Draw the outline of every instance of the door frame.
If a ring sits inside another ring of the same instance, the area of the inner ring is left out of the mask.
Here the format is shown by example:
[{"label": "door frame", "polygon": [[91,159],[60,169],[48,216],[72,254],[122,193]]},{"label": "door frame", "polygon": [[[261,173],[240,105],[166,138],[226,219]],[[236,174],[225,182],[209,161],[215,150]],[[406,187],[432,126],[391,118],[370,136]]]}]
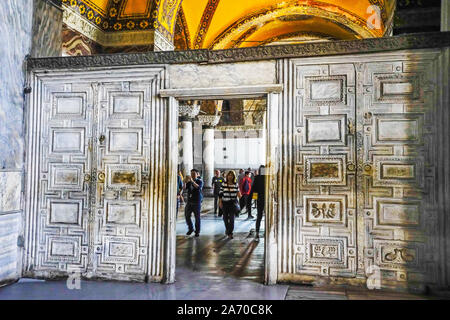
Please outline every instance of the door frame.
[{"label": "door frame", "polygon": [[283,85],[279,84],[264,85],[250,86],[177,89],[166,89],[160,90],[160,97],[168,99],[169,116],[167,153],[168,169],[167,211],[165,237],[165,266],[163,282],[169,284],[175,282],[176,266],[176,182],[178,158],[177,146],[178,136],[178,100],[209,100],[267,98],[266,125],[266,166],[267,176],[266,180],[265,233],[264,284],[272,285],[277,283],[278,269],[278,252],[277,231],[278,221],[277,216],[278,206],[276,194],[278,189],[279,173],[279,107]]}]

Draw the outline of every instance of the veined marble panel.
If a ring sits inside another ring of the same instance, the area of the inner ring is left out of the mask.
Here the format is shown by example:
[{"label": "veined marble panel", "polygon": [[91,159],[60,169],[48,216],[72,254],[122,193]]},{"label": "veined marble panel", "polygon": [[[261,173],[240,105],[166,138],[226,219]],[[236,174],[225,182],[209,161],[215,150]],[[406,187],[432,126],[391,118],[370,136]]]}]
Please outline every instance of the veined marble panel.
[{"label": "veined marble panel", "polygon": [[402,143],[415,144],[413,145],[421,144],[423,139],[423,116],[419,115],[409,114],[400,115],[402,114],[377,114],[375,117],[376,121],[375,129],[376,133],[373,137],[374,141],[373,140],[374,145],[397,145]]},{"label": "veined marble panel", "polygon": [[51,176],[49,187],[50,190],[60,190],[61,188],[65,190],[77,191],[81,191],[83,187],[83,164],[72,164],[68,165],[64,164],[55,164],[51,163],[50,166],[50,178]]},{"label": "veined marble panel", "polygon": [[142,138],[142,130],[137,129],[133,130],[113,129],[110,132],[110,140],[108,151],[110,153],[120,153],[127,152],[137,154],[142,154],[142,148],[141,144]]},{"label": "veined marble panel", "polygon": [[52,119],[82,119],[85,117],[86,107],[86,94],[84,93],[77,94],[69,93],[61,93],[53,95],[53,108]]},{"label": "veined marble panel", "polygon": [[72,128],[68,129],[64,128],[52,128],[52,153],[65,153],[84,154],[84,150],[85,128]]},{"label": "veined marble panel", "polygon": [[54,57],[61,56],[62,50],[62,37],[63,15],[63,11],[54,5],[50,4],[48,0],[35,0],[35,12],[33,24],[33,40],[32,57]]},{"label": "veined marble panel", "polygon": [[420,224],[421,210],[421,205],[420,201],[397,200],[386,198],[374,198],[376,212],[375,221],[375,227],[390,227],[394,226],[409,227],[418,227]]},{"label": "veined marble panel", "polygon": [[25,82],[24,63],[25,56],[30,53],[31,47],[32,23],[33,0],[16,0],[14,1],[0,1],[0,32],[2,39],[2,44],[0,47],[0,77],[1,81],[0,100],[0,169],[13,169],[22,168],[24,139],[23,136],[23,109],[24,105],[23,94],[23,90]]},{"label": "veined marble panel", "polygon": [[112,93],[112,99],[110,99],[112,105],[110,107],[110,116],[113,118],[121,118],[125,116],[130,119],[131,118],[143,118],[143,92],[139,93],[134,92],[132,93],[125,93],[121,92],[119,93]]},{"label": "veined marble panel", "polygon": [[304,135],[305,139],[305,145],[346,145],[346,136],[345,132],[346,128],[346,115],[334,115],[332,116],[306,116],[306,135]]},{"label": "veined marble panel", "polygon": [[77,225],[81,227],[82,219],[82,201],[72,200],[65,200],[51,201],[50,199],[49,212],[49,223],[52,224],[73,225]]},{"label": "veined marble panel", "polygon": [[17,240],[19,233],[21,222],[21,213],[15,213],[14,214],[0,215],[0,284],[4,281],[16,279],[19,275],[20,270],[18,264],[19,258],[18,253]]},{"label": "veined marble panel", "polygon": [[170,89],[193,88],[210,88],[212,83],[216,87],[230,87],[245,86],[267,84],[272,84],[276,83],[276,66],[275,61],[262,61],[260,62],[255,62],[228,64],[204,65],[187,64],[181,65],[172,65],[169,67],[170,85]]},{"label": "veined marble panel", "polygon": [[23,90],[25,83],[24,61],[26,56],[31,51],[33,0],[15,0],[13,1],[0,1],[0,32],[2,43],[0,47],[0,153],[0,171],[0,187],[0,283],[19,278],[20,274],[18,267],[20,260],[18,253],[17,240],[21,223],[21,213],[17,212],[22,209],[21,205],[22,175],[24,147],[23,119],[24,115],[24,98]]},{"label": "veined marble panel", "polygon": [[139,201],[106,201],[106,218],[105,224],[120,225],[133,225],[140,226],[140,218],[141,214],[140,210],[141,210]]},{"label": "veined marble panel", "polygon": [[13,212],[21,210],[21,198],[22,180],[22,176],[21,172],[0,171],[0,214],[4,213]]}]

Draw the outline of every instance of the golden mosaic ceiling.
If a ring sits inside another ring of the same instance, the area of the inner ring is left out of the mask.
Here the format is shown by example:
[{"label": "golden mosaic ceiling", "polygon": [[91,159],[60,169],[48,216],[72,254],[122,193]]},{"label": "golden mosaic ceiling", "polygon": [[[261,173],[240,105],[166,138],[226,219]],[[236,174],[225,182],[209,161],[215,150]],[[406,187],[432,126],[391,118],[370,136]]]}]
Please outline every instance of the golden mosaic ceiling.
[{"label": "golden mosaic ceiling", "polygon": [[[144,32],[150,30],[157,30],[170,41],[178,37],[182,36],[186,48],[193,49],[206,48],[215,49],[284,43],[338,39],[351,39],[383,36],[391,22],[395,0],[297,0],[293,1],[257,0],[238,1],[234,0],[62,0],[66,7],[81,16],[104,33],[117,33]],[[369,28],[367,21],[375,13],[368,9],[372,5],[380,6],[382,18],[379,29]]]}]

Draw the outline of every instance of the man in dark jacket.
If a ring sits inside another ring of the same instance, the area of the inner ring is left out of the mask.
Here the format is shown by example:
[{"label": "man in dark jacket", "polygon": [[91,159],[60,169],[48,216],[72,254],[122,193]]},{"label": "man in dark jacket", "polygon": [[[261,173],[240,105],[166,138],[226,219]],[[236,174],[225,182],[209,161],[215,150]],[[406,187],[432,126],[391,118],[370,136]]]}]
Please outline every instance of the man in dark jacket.
[{"label": "man in dark jacket", "polygon": [[182,191],[183,193],[183,182],[181,177],[179,173],[177,176],[177,218],[178,216],[178,211],[182,202],[183,202]]},{"label": "man in dark jacket", "polygon": [[265,192],[266,174],[265,170],[266,170],[265,166],[260,166],[259,173],[260,174],[255,177],[250,194],[250,199],[252,199],[254,193],[257,193],[257,212],[256,229],[255,240],[259,242],[259,236],[260,226],[265,208]]},{"label": "man in dark jacket", "polygon": [[194,231],[193,223],[191,219],[192,213],[194,213],[195,219],[195,237],[199,237],[201,224],[200,219],[200,215],[203,198],[202,187],[203,189],[203,182],[200,178],[199,172],[195,169],[191,170],[191,176],[186,177],[186,189],[188,194],[188,198],[187,203],[185,209],[185,216],[188,229],[187,236],[191,235]]},{"label": "man in dark jacket", "polygon": [[219,210],[219,217],[223,216],[222,215],[222,209],[218,207],[219,194],[220,192],[221,187],[225,180],[223,178],[220,174],[220,172],[219,170],[215,170],[215,175],[212,179],[212,185],[214,193],[214,214],[216,217],[217,211],[218,208]]}]

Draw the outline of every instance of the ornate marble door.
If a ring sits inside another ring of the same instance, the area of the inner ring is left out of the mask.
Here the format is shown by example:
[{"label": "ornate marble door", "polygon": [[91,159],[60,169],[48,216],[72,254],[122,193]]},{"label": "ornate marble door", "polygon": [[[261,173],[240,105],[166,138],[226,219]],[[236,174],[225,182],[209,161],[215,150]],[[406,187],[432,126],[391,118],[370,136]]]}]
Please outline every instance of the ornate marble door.
[{"label": "ornate marble door", "polygon": [[360,82],[358,89],[358,164],[359,168],[358,183],[358,208],[364,218],[365,237],[360,246],[364,248],[365,265],[370,274],[376,271],[371,265],[380,270],[383,281],[393,281],[435,284],[439,281],[439,233],[437,209],[436,161],[436,119],[438,100],[437,83],[438,67],[436,54],[423,54],[407,59],[395,59],[357,65]]},{"label": "ornate marble door", "polygon": [[94,159],[95,166],[93,170],[95,193],[92,203],[95,213],[92,244],[94,248],[93,270],[95,275],[111,278],[137,278],[143,280],[146,273],[147,266],[149,202],[150,146],[150,112],[152,89],[151,83],[145,82],[126,82],[103,83],[98,86],[97,114],[95,131],[96,137]]},{"label": "ornate marble door", "polygon": [[296,227],[295,246],[297,271],[304,274],[332,276],[356,276],[356,232],[355,165],[356,161],[355,132],[355,70],[353,64],[324,64],[322,65],[311,65],[295,66],[295,95],[296,107],[294,120],[295,136],[295,160],[297,190],[296,197],[297,214],[294,222]]},{"label": "ornate marble door", "polygon": [[28,184],[27,196],[29,200],[27,204],[28,211],[35,213],[34,217],[29,216],[29,238],[34,240],[33,245],[29,247],[26,258],[27,270],[38,276],[56,276],[74,271],[86,272],[88,267],[89,241],[89,221],[91,194],[90,189],[90,180],[92,168],[91,144],[93,135],[94,91],[89,83],[72,83],[50,82],[41,87],[41,101],[33,106],[35,110],[31,112],[29,126],[35,130],[30,130],[29,145],[34,155],[28,159],[28,170],[34,174],[34,184]]},{"label": "ornate marble door", "polygon": [[[379,279],[384,285],[421,283],[431,284],[442,283],[443,258],[440,241],[443,237],[443,227],[438,224],[444,218],[438,214],[439,185],[437,178],[437,115],[440,107],[438,84],[439,53],[431,50],[409,54],[390,54],[352,57],[353,63],[348,63],[350,57],[323,58],[290,60],[280,65],[287,90],[282,117],[284,131],[282,156],[287,158],[287,166],[291,168],[281,175],[287,185],[282,194],[287,196],[282,200],[280,238],[282,249],[280,253],[281,279],[289,279],[293,274],[307,280],[314,276],[329,276]],[[295,197],[295,207],[289,203],[290,189]]]},{"label": "ornate marble door", "polygon": [[161,281],[164,277],[164,246],[162,242],[165,236],[164,219],[168,216],[166,203],[171,177],[161,173],[167,171],[167,125],[170,114],[156,95],[163,84],[162,78],[164,68],[151,68],[111,72],[59,73],[35,73],[33,80],[33,99],[30,104],[27,161],[28,165],[27,186],[27,228],[25,266],[24,274],[33,277],[54,278],[76,272],[87,278],[97,278],[144,281]]}]

